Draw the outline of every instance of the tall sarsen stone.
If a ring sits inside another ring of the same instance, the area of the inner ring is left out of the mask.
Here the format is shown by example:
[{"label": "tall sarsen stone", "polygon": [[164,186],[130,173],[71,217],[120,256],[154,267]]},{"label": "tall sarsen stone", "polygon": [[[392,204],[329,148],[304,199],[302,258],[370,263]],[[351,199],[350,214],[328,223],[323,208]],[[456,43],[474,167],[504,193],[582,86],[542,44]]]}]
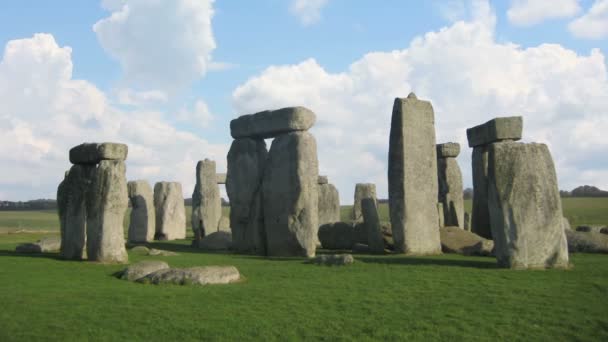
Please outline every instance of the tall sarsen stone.
[{"label": "tall sarsen stone", "polygon": [[130,215],[130,221],[128,233],[128,241],[134,243],[150,242],[154,239],[156,220],[153,198],[153,191],[149,183],[146,180],[128,181],[128,193],[132,209]]}]

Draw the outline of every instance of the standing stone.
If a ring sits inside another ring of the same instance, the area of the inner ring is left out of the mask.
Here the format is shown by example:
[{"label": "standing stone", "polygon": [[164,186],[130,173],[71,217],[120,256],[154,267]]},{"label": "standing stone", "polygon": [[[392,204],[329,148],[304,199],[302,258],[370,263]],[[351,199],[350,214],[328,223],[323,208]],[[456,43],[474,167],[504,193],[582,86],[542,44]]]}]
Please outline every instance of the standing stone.
[{"label": "standing stone", "polygon": [[394,104],[391,125],[389,149],[388,181],[389,185],[389,208],[395,247],[397,251],[415,255],[440,254],[441,248],[438,223],[437,202],[438,187],[434,119],[434,112],[430,102],[418,100],[414,94],[410,93],[406,99],[396,98]]},{"label": "standing stone", "polygon": [[67,201],[68,197],[67,188],[67,180],[69,172],[70,171],[66,171],[63,179],[58,186],[57,191],[57,197],[56,197],[58,213],[60,224],[60,236],[64,236],[65,234],[66,217],[67,211]]},{"label": "standing stone", "polygon": [[437,203],[438,221],[438,226],[441,227],[445,227],[445,218],[444,207],[443,203],[439,202]]},{"label": "standing stone", "polygon": [[439,202],[443,205],[443,217],[445,226],[456,226],[464,229],[464,206],[463,191],[462,176],[460,168],[455,158],[457,157],[460,151],[460,145],[456,143],[437,144],[437,160],[438,182],[439,187],[438,198]]},{"label": "standing stone", "polygon": [[266,254],[266,237],[264,229],[264,221],[262,205],[262,180],[268,154],[264,140],[257,140],[246,138],[241,138],[233,141],[227,156],[227,166],[226,189],[230,204],[230,227],[232,234],[232,248],[236,251],[242,253],[250,253],[262,255]]},{"label": "standing stone", "polygon": [[156,219],[153,200],[153,190],[147,181],[142,180],[128,182],[128,193],[130,200],[132,209],[130,215],[130,221],[128,233],[128,241],[132,243],[141,243],[153,241],[154,237],[156,224]]},{"label": "standing stone", "polygon": [[363,220],[362,210],[361,203],[364,198],[373,198],[377,205],[376,187],[375,184],[369,183],[358,183],[355,188],[354,201],[351,217],[353,221],[362,222]]},{"label": "standing stone", "polygon": [[68,175],[64,183],[66,200],[65,209],[65,226],[61,238],[61,247],[60,254],[62,258],[66,259],[79,260],[83,259],[86,241],[87,211],[87,192],[96,169],[95,165],[73,165],[70,170]]},{"label": "standing stone", "polygon": [[155,240],[167,240],[184,239],[186,236],[186,222],[184,202],[181,184],[177,182],[157,182],[154,188],[154,203],[156,215],[156,219]]},{"label": "standing stone", "polygon": [[563,215],[553,160],[546,144],[503,142],[491,144],[489,148],[488,171],[488,192],[492,234],[495,244],[495,252],[499,266],[514,269],[568,267],[568,247],[563,225]]},{"label": "standing stone", "polygon": [[380,254],[384,253],[384,241],[377,209],[376,202],[375,198],[364,198],[361,202],[363,216],[364,220],[364,224],[367,230],[368,244],[371,252],[374,253]]},{"label": "standing stone", "polygon": [[327,183],[325,184],[318,184],[318,193],[319,197],[318,202],[318,208],[319,224],[320,226],[328,223],[332,223],[340,221],[340,205],[339,194],[337,188],[332,184]]},{"label": "standing stone", "polygon": [[123,222],[128,205],[128,197],[125,162],[118,160],[101,160],[97,168],[88,194],[87,209],[87,256],[90,261],[123,263],[129,261],[125,246]]},{"label": "standing stone", "polygon": [[267,254],[274,256],[304,256],[311,257],[315,255],[318,225],[318,166],[316,140],[309,132],[292,132],[275,138],[270,150],[263,180],[263,203],[267,242]]},{"label": "standing stone", "polygon": [[219,187],[217,184],[216,173],[216,165],[215,161],[207,159],[197,162],[196,171],[196,184],[192,196],[192,212],[191,217],[192,227],[196,241],[200,241],[205,235],[217,231],[221,214],[221,203]]}]

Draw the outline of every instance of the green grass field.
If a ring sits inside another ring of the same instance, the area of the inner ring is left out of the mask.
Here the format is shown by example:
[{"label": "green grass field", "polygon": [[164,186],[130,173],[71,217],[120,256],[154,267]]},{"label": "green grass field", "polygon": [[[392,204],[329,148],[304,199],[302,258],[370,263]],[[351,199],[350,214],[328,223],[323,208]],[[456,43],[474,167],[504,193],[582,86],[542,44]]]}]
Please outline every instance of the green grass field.
[{"label": "green grass field", "polygon": [[[608,255],[574,254],[570,258],[574,266],[571,270],[515,271],[496,268],[494,258],[448,255],[425,257],[355,255],[356,264],[346,267],[327,267],[308,264],[302,258],[265,258],[243,255],[202,253],[189,247],[189,241],[154,242],[153,247],[179,252],[175,257],[150,257],[130,254],[130,262],[145,260],[166,260],[171,266],[220,265],[235,265],[246,279],[236,284],[204,287],[143,285],[119,280],[112,275],[125,266],[59,260],[57,254],[23,255],[13,252],[18,243],[34,241],[52,232],[0,234],[0,341],[68,340],[130,340],[276,340],[400,340],[460,340],[483,341],[511,340],[534,341],[608,341]],[[17,227],[29,230],[58,231],[56,214],[52,212],[0,212],[0,225],[5,231]],[[608,202],[604,199],[575,199],[564,201],[564,211],[575,223],[608,224]],[[384,221],[388,218],[386,206],[380,208]]]}]

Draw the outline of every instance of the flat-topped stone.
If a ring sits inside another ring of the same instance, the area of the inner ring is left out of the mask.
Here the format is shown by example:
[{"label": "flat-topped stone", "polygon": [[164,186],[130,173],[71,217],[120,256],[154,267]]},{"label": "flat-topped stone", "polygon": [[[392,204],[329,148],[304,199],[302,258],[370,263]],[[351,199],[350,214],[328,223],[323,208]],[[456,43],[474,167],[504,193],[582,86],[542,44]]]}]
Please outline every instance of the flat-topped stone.
[{"label": "flat-topped stone", "polygon": [[226,173],[217,173],[216,176],[216,183],[219,184],[226,184],[226,177],[227,177]]},{"label": "flat-topped stone", "polygon": [[288,107],[275,110],[268,110],[253,114],[245,115],[231,121],[230,125],[231,135],[234,139],[243,138],[250,138],[263,139],[272,138],[282,134],[297,131],[305,131],[312,127],[316,120],[315,114],[310,110],[304,107]]},{"label": "flat-topped stone", "polygon": [[437,158],[454,158],[458,156],[460,152],[460,144],[458,143],[453,142],[449,142],[447,143],[437,144],[436,146],[437,154]]},{"label": "flat-topped stone", "polygon": [[319,175],[318,178],[318,184],[328,184],[328,177],[326,176]]},{"label": "flat-topped stone", "polygon": [[491,120],[483,124],[467,129],[467,135],[469,147],[475,147],[505,140],[520,140],[522,136],[523,124],[523,118],[520,116],[515,116],[511,117],[499,117]]},{"label": "flat-topped stone", "polygon": [[70,149],[69,154],[69,159],[72,164],[96,164],[103,160],[126,160],[128,152],[128,147],[126,144],[105,142],[107,143],[84,143]]}]

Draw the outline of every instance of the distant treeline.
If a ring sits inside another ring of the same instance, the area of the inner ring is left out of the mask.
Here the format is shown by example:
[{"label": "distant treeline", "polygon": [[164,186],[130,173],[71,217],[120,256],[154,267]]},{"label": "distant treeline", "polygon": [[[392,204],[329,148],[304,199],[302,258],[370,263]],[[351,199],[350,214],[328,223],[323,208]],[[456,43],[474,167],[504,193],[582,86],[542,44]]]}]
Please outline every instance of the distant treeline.
[{"label": "distant treeline", "polygon": [[[57,210],[57,203],[55,199],[35,199],[37,200],[23,201],[25,202],[19,201],[15,202],[11,201],[0,201],[0,211],[31,210]],[[188,198],[183,200],[186,206],[192,206],[192,198]],[[221,197],[222,206],[229,206],[229,202],[222,198]]]}]

